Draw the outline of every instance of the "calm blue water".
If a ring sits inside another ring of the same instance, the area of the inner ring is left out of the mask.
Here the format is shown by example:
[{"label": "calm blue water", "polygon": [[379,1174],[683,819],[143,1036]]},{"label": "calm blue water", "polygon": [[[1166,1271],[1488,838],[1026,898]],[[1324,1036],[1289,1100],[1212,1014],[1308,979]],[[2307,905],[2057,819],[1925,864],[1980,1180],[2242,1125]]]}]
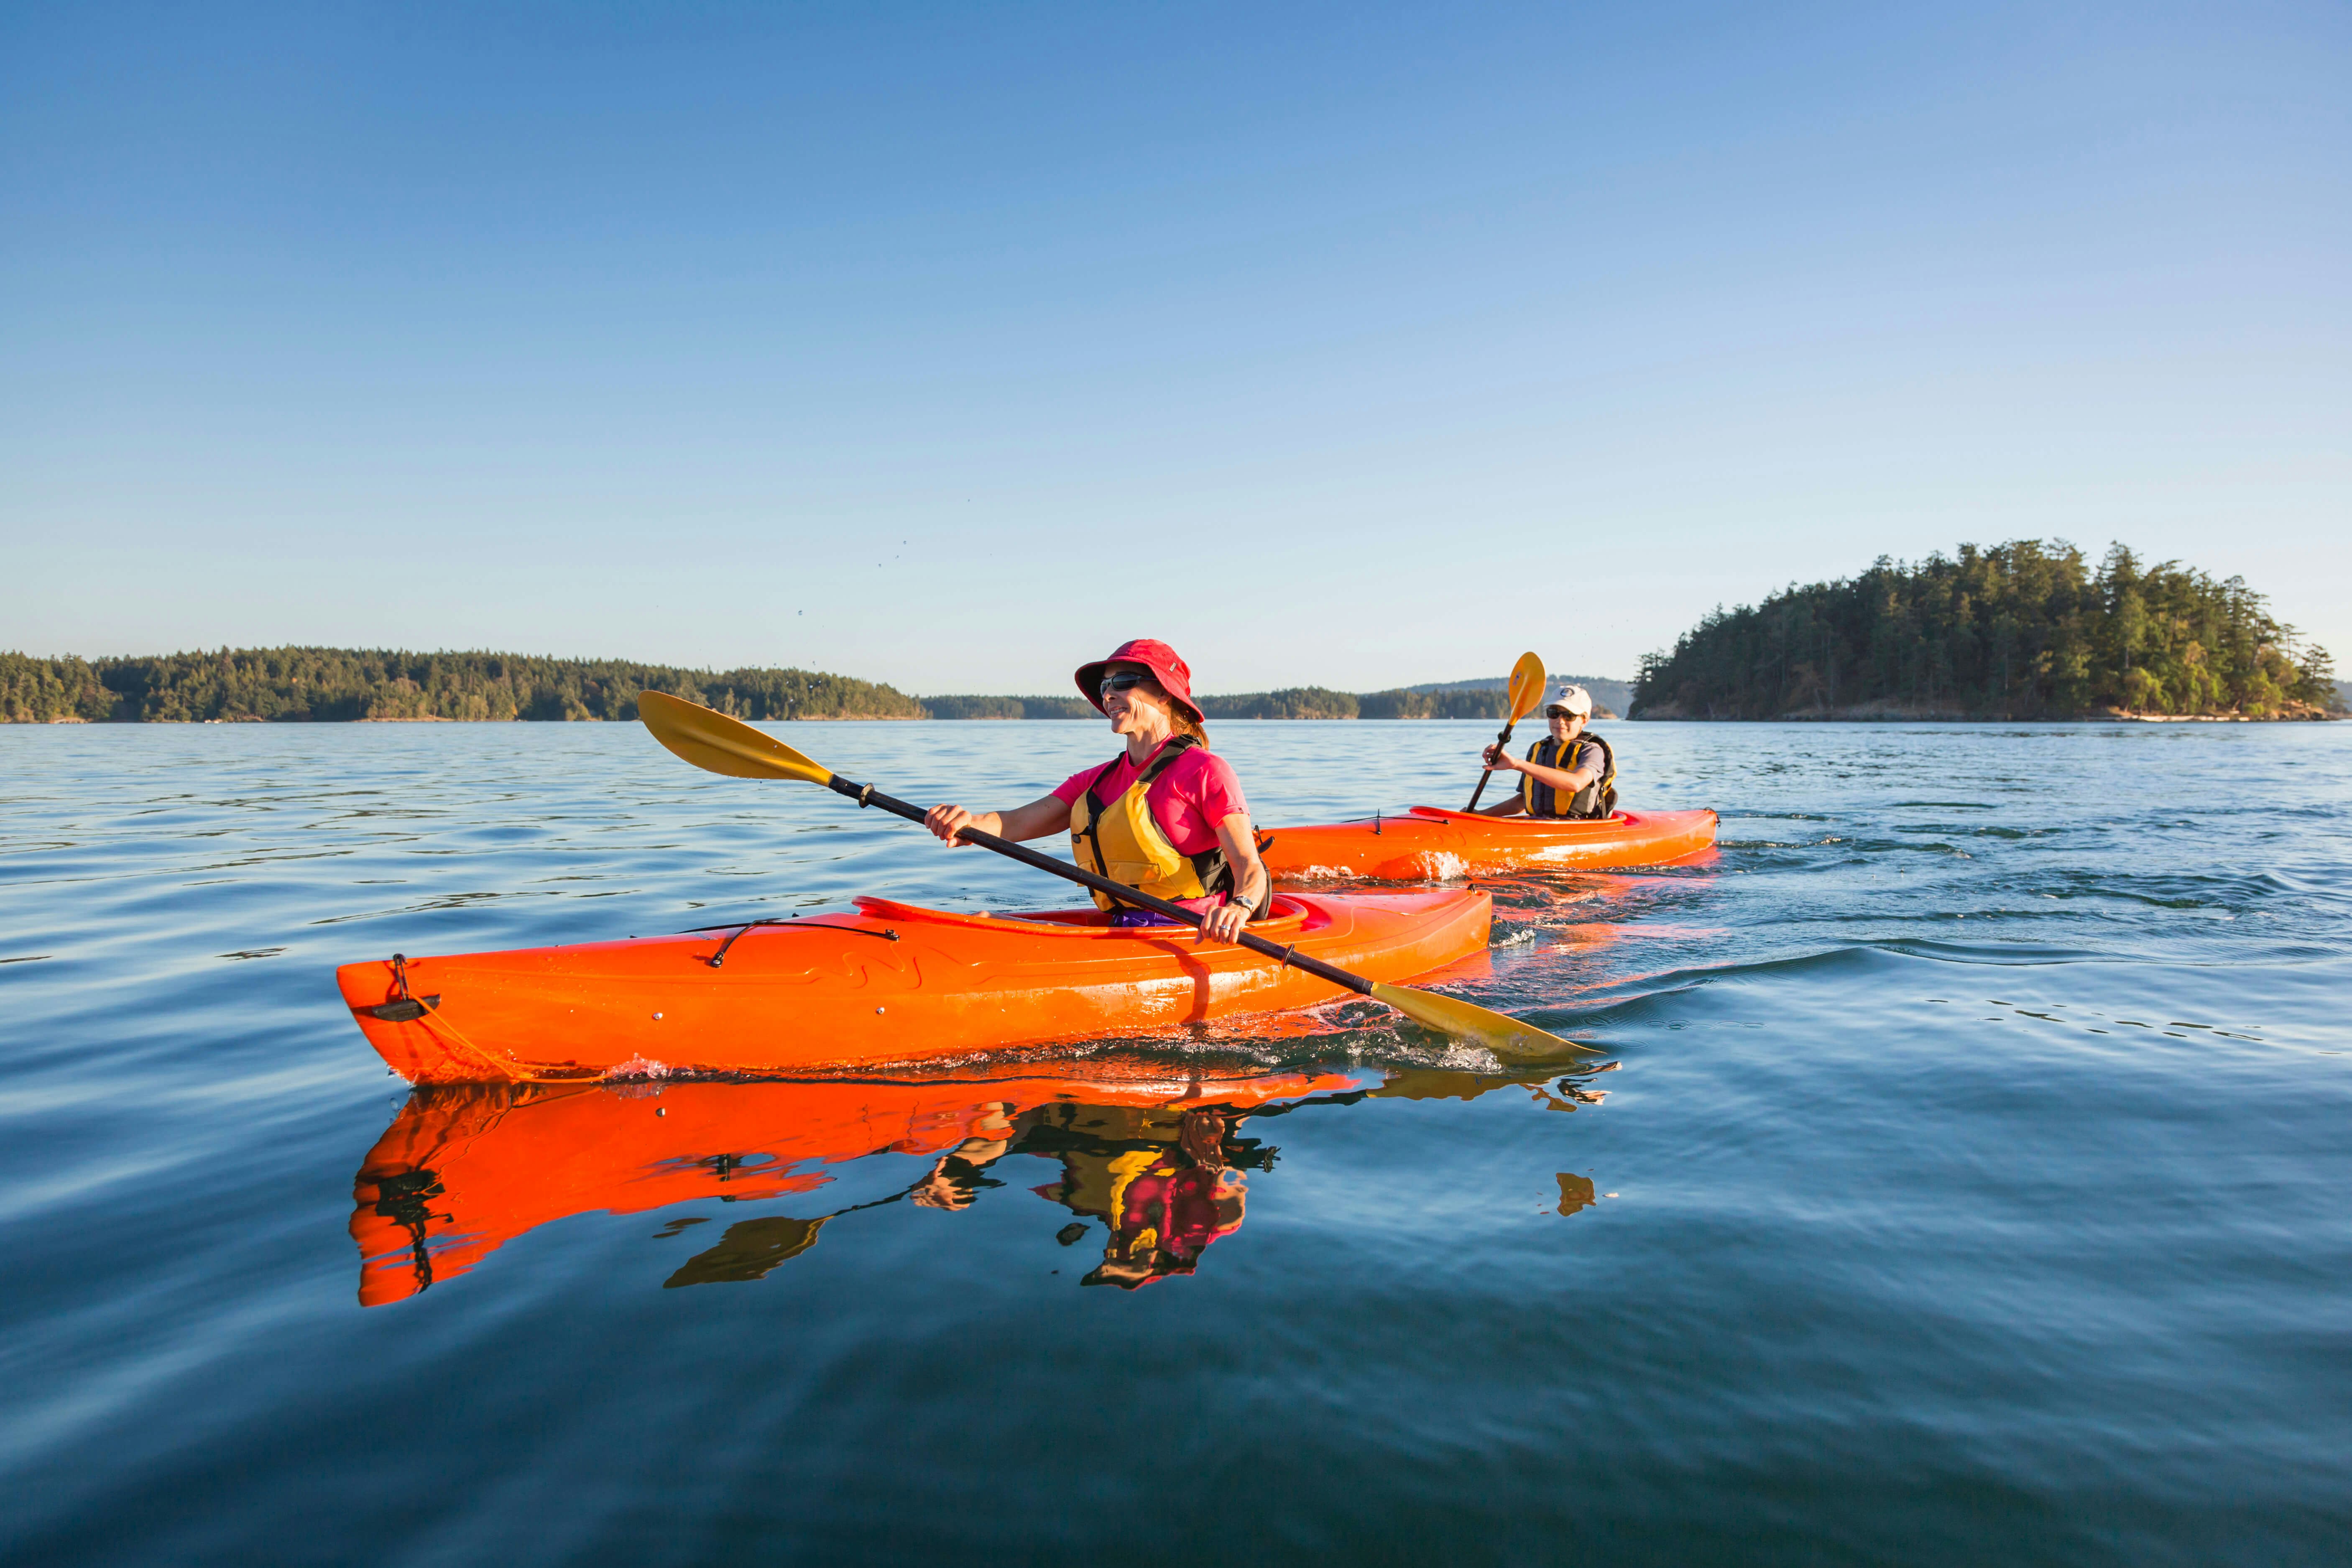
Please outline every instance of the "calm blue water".
[{"label": "calm blue water", "polygon": [[[2352,726],[2002,727],[1618,725],[1628,804],[1720,807],[1725,843],[1711,865],[1504,883],[1492,971],[1467,992],[1606,1047],[1615,1071],[1516,1079],[1345,1007],[1288,1037],[1221,1031],[1149,1043],[1141,1068],[1274,1112],[1202,1122],[1104,1097],[1037,1105],[1019,1087],[872,1085],[845,1124],[841,1086],[628,1084],[546,1104],[409,1099],[351,1026],[330,978],[340,962],[637,934],[843,903],[855,891],[996,910],[1068,902],[1029,873],[803,787],[709,779],[619,725],[0,729],[0,1558],[12,1563],[1608,1562],[1675,1563],[2343,1563],[2352,1497]],[[1266,826],[1465,795],[1479,726],[1226,724],[1216,731]],[[1016,804],[1108,750],[1090,725],[801,725],[794,743],[908,797]],[[1119,1182],[1195,1171],[1195,1226],[1130,1289],[1100,1283],[1139,1238],[1103,1195]],[[364,1191],[377,1306],[363,1307],[352,1189],[377,1144],[435,1131],[436,1192]]]}]

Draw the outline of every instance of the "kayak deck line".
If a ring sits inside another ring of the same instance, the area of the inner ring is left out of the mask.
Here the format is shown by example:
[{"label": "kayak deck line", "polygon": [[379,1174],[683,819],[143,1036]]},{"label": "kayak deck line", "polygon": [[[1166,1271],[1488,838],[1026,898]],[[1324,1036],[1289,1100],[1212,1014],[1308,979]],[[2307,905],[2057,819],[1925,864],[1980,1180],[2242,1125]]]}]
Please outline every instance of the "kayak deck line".
[{"label": "kayak deck line", "polygon": [[[797,917],[767,917],[749,921],[689,929],[688,935],[727,930],[733,932],[706,962],[709,967],[715,969],[722,967],[726,954],[741,937],[761,927],[775,926],[792,929],[800,925]],[[896,930],[887,929],[868,933],[893,942],[899,940]]]},{"label": "kayak deck line", "polygon": [[[1122,1036],[1178,1025],[1312,1006],[1348,994],[1328,981],[1180,926],[1115,926],[1096,908],[998,914],[936,910],[879,898],[859,898],[854,913],[717,927],[671,936],[344,965],[336,979],[356,1024],[394,1072],[415,1083],[583,1081],[641,1062],[670,1072],[764,1075],[845,1069],[1017,1046]],[[1269,941],[1383,982],[1402,982],[1486,949],[1493,910],[1486,891],[1451,889],[1338,894],[1278,893],[1271,918],[1249,928]],[[430,994],[433,1005],[386,1008]]]}]

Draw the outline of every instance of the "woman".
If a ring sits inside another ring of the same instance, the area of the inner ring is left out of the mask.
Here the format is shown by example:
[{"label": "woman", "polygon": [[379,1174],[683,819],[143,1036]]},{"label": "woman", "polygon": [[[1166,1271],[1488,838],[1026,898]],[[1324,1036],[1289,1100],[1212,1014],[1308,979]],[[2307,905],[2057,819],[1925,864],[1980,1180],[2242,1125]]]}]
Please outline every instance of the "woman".
[{"label": "woman", "polygon": [[[1271,902],[1271,880],[1259,858],[1244,795],[1229,763],[1209,751],[1201,710],[1189,695],[1189,668],[1165,642],[1138,638],[1076,671],[1078,688],[1128,742],[1122,755],[1073,775],[1047,796],[1011,811],[974,814],[952,804],[931,807],[925,826],[952,846],[964,827],[1024,841],[1066,829],[1080,867],[1203,913],[1202,931],[1233,942],[1249,920],[1261,918]],[[1127,906],[1098,891],[1096,900],[1119,926],[1173,923],[1156,912]]]},{"label": "woman", "polygon": [[1523,814],[1538,818],[1606,819],[1615,810],[1616,779],[1612,749],[1601,738],[1584,730],[1592,708],[1591,696],[1580,685],[1564,684],[1556,690],[1544,709],[1550,734],[1531,746],[1525,761],[1512,758],[1499,743],[1486,747],[1482,760],[1487,771],[1516,771],[1524,776],[1516,794],[1480,811],[1481,816],[1507,816]]}]

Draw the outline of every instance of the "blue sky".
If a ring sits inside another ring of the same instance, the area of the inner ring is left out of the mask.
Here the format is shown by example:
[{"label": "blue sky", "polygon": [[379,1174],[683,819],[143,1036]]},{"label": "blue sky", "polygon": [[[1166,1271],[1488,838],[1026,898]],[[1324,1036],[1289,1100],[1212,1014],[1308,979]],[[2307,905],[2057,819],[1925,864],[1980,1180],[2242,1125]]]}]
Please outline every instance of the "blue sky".
[{"label": "blue sky", "polygon": [[1356,689],[1500,671],[1527,646],[1559,668],[1622,675],[1713,605],[1969,541],[2063,535],[2097,552],[2112,538],[2249,581],[2352,666],[2352,11],[2315,5],[1728,6],[17,5],[0,20],[0,647],[90,654],[288,642],[618,655],[686,664],[800,663],[935,690],[1059,690],[1073,665],[1131,634],[1174,640],[1207,690],[1310,682]]}]

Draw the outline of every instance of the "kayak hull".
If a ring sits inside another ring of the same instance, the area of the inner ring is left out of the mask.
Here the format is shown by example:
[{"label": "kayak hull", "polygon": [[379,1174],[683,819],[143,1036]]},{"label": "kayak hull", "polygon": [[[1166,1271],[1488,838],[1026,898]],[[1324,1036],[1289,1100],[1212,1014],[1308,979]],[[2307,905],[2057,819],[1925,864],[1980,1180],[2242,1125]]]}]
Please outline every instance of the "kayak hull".
[{"label": "kayak hull", "polygon": [[[511,952],[353,963],[337,970],[338,985],[363,1034],[395,1073],[414,1083],[563,1081],[677,1072],[782,1075],[932,1060],[998,1047],[1091,1038],[1322,1004],[1349,993],[1276,961],[1172,927],[1112,928],[1092,909],[1018,916],[947,913],[877,900],[858,900],[858,912],[653,938]],[[1414,893],[1282,896],[1254,932],[1376,981],[1404,981],[1486,949],[1492,917],[1488,895],[1466,889]]]},{"label": "kayak hull", "polygon": [[1523,870],[1588,869],[1664,864],[1706,851],[1716,844],[1717,816],[1714,811],[1622,812],[1599,821],[1564,821],[1491,816],[1417,805],[1407,816],[1276,829],[1261,839],[1261,855],[1272,874],[1295,879],[1356,878],[1404,881],[1436,880]]}]

